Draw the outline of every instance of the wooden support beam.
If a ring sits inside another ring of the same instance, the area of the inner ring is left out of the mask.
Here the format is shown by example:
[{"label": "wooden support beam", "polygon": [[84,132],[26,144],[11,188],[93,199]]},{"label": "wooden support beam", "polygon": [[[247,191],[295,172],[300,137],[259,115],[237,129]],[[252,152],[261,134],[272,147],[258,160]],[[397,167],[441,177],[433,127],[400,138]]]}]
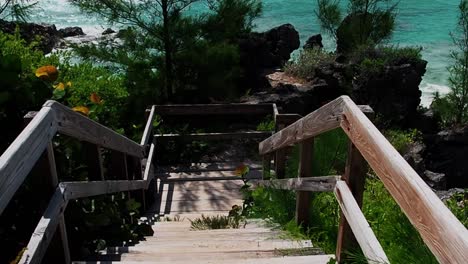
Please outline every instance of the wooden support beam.
[{"label": "wooden support beam", "polygon": [[184,105],[180,104],[180,105],[155,105],[155,111],[158,115],[167,116],[182,116],[205,115],[249,115],[272,114],[272,104],[188,104]]},{"label": "wooden support beam", "polygon": [[[348,185],[355,200],[360,209],[362,207],[362,203],[367,169],[366,162],[356,147],[350,141],[348,148],[348,155],[345,169],[345,173],[341,179]],[[342,210],[340,213],[340,219],[336,252],[337,263],[341,263],[344,262],[346,252],[351,252],[359,248],[354,235]]]},{"label": "wooden support beam", "polygon": [[147,120],[144,131],[141,141],[140,145],[145,146],[150,143],[151,138],[152,140],[152,135],[153,123],[155,116],[156,107],[153,105],[149,111],[149,114],[147,111],[148,117],[147,115]]},{"label": "wooden support beam", "polygon": [[[310,138],[300,143],[300,161],[299,165],[298,178],[308,178],[313,176],[312,170],[312,166],[314,146],[314,138]],[[307,225],[309,222],[309,208],[311,200],[310,197],[310,192],[300,191],[296,191],[296,223],[300,225]]]},{"label": "wooden support beam", "polygon": [[299,191],[318,192],[332,192],[335,187],[336,181],[342,177],[340,176],[318,176],[320,177],[301,178],[279,179],[274,180],[252,181],[255,186],[260,186],[272,188],[276,189],[291,190]]},{"label": "wooden support beam", "polygon": [[155,135],[155,140],[182,140],[186,141],[201,140],[218,140],[241,139],[252,139],[259,138],[261,139],[266,138],[272,135],[272,132],[254,131],[247,132],[243,132],[221,133],[205,133],[183,134],[169,134]]},{"label": "wooden support beam", "polygon": [[[344,216],[347,220],[353,233],[355,234],[357,242],[358,242],[364,254],[367,259],[368,263],[390,263],[380,244],[374,234],[371,228],[365,218],[352,192],[345,181],[337,181],[335,191],[334,192]],[[344,259],[337,259],[337,263],[344,263]]]},{"label": "wooden support beam", "polygon": [[[284,149],[280,149],[275,152],[275,168],[276,178],[279,179],[284,179],[285,177],[286,157],[286,149],[282,148]],[[278,124],[277,122],[276,127],[276,131],[280,131],[285,128],[285,124]]]},{"label": "wooden support beam", "polygon": [[134,181],[105,181],[83,182],[64,182],[60,183],[60,188],[63,190],[66,200],[83,198],[101,195],[119,192],[129,191],[142,189],[146,188],[146,182],[142,180],[136,180]]},{"label": "wooden support beam", "polygon": [[90,143],[84,142],[83,143],[83,150],[86,156],[86,161],[88,168],[88,177],[90,181],[104,180],[104,175],[103,160],[101,150],[99,146]]},{"label": "wooden support beam", "polygon": [[27,248],[23,254],[19,262],[21,264],[37,264],[42,263],[42,259],[45,254],[57,227],[59,223],[64,210],[67,204],[67,200],[65,200],[60,189],[58,187],[49,203],[49,205],[40,220],[27,246]]},{"label": "wooden support beam", "polygon": [[145,156],[145,149],[141,145],[90,119],[83,115],[77,113],[65,106],[55,101],[48,101],[44,104],[44,108],[50,108],[54,110],[55,118],[57,122],[59,133],[73,137],[79,140],[88,142],[105,148],[122,152],[135,157],[142,158]]},{"label": "wooden support beam", "polygon": [[341,126],[351,140],[384,184],[386,188],[402,209],[410,221],[420,233],[421,237],[440,263],[465,263],[468,258],[468,231],[421,178],[372,123],[352,101],[349,97],[343,96],[344,107]]}]

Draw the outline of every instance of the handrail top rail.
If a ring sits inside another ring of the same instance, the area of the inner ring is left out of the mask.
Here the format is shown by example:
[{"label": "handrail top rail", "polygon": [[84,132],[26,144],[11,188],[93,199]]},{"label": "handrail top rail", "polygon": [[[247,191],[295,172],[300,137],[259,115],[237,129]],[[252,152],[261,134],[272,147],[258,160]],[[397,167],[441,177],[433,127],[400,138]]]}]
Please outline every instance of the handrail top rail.
[{"label": "handrail top rail", "polygon": [[464,263],[468,257],[468,231],[399,153],[365,115],[359,107],[347,96],[341,96],[276,133],[259,144],[259,151],[261,155],[265,155],[319,135],[325,132],[341,127],[355,146],[377,175],[413,225],[417,229],[425,243],[441,263]]}]

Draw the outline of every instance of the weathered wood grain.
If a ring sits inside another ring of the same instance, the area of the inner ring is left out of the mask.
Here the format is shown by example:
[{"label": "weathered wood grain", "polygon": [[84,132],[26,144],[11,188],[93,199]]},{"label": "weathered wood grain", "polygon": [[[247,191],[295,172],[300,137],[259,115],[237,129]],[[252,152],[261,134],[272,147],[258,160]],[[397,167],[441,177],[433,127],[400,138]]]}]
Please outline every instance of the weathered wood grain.
[{"label": "weathered wood grain", "polygon": [[155,135],[155,140],[182,140],[186,141],[199,140],[218,140],[241,139],[247,139],[266,138],[272,135],[272,132],[254,131],[250,131],[246,132],[242,132],[220,133],[204,133],[182,134],[169,134]]},{"label": "weathered wood grain", "polygon": [[298,178],[282,179],[265,181],[251,181],[256,186],[261,186],[273,188],[277,189],[292,190],[300,191],[319,192],[330,192],[334,190],[336,181],[342,177],[340,176],[319,176],[321,177]]},{"label": "weathered wood grain", "polygon": [[342,110],[342,98],[340,97],[329,103],[292,124],[260,143],[259,148],[259,153],[263,155],[294,144],[309,138],[339,127]]},{"label": "weathered wood grain", "polygon": [[[309,178],[313,176],[312,169],[313,156],[314,148],[314,138],[310,138],[300,143],[300,160],[298,172],[298,178]],[[296,193],[296,222],[300,225],[307,225],[309,222],[309,208],[311,200],[310,197],[310,192],[298,191]]]},{"label": "weathered wood grain", "polygon": [[96,196],[100,195],[133,190],[138,190],[146,188],[146,181],[142,180],[135,180],[133,181],[106,181],[84,182],[64,182],[60,183],[60,188],[64,190],[64,195],[67,200],[74,199]]},{"label": "weathered wood grain", "polygon": [[140,144],[144,146],[145,145],[149,144],[149,142],[151,138],[152,130],[153,126],[153,122],[155,117],[156,106],[153,105],[149,113],[142,138]]},{"label": "weathered wood grain", "polygon": [[349,224],[361,248],[369,263],[390,263],[380,244],[374,234],[371,228],[365,218],[360,208],[346,182],[342,181],[337,181],[335,190],[334,192],[341,209]]},{"label": "weathered wood grain", "polygon": [[67,202],[64,198],[60,188],[57,188],[50,202],[48,207],[44,213],[37,226],[27,246],[27,248],[23,254],[19,263],[24,264],[28,264],[41,263],[43,257],[51,240],[63,213],[64,210],[67,204]]},{"label": "weathered wood grain", "polygon": [[59,132],[68,136],[113,150],[119,151],[135,157],[142,158],[145,156],[145,151],[144,147],[135,142],[92,120],[82,115],[75,112],[69,108],[54,101],[47,101],[44,105],[45,108],[49,107],[55,111],[55,114]]},{"label": "weathered wood grain", "polygon": [[[347,161],[345,169],[345,173],[341,179],[346,182],[350,189],[360,209],[362,206],[363,197],[367,167],[366,162],[357,148],[349,141]],[[346,218],[342,212],[340,212],[340,218],[336,251],[337,262],[339,263],[343,262],[346,252],[353,252],[354,249],[358,248],[358,244]]]},{"label": "weathered wood grain", "polygon": [[147,182],[146,189],[148,188],[148,184],[150,184],[151,180],[154,179],[154,172],[152,167],[154,155],[155,154],[154,149],[155,151],[155,145],[152,143],[150,146],[150,148],[148,156],[146,163],[144,172],[143,176],[143,180]]},{"label": "weathered wood grain", "polygon": [[186,105],[180,104],[176,105],[155,105],[155,111],[158,115],[167,116],[181,116],[204,115],[229,115],[252,114],[273,114],[272,104],[184,104]]},{"label": "weathered wood grain", "polygon": [[0,158],[0,215],[11,199],[44,151],[57,130],[54,113],[52,109],[47,107],[42,109],[13,142]]},{"label": "weathered wood grain", "polygon": [[468,231],[457,219],[430,188],[396,150],[372,123],[348,97],[342,97],[344,104],[343,119],[340,125],[382,181],[387,189],[419,232],[427,245],[441,263],[465,263],[468,258]]}]

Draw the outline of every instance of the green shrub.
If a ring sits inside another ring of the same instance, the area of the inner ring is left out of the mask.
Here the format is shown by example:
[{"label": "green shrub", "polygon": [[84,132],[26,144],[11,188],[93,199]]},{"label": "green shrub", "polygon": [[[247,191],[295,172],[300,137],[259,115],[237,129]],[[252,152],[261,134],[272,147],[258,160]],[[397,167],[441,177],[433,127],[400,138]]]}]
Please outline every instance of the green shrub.
[{"label": "green shrub", "polygon": [[200,230],[223,229],[236,229],[240,228],[241,224],[241,219],[236,217],[228,216],[223,216],[219,215],[213,216],[206,216],[202,215],[201,218],[197,218],[194,220],[190,220],[191,224],[191,229],[194,230]]},{"label": "green shrub", "polygon": [[285,65],[284,70],[287,74],[303,79],[310,79],[315,76],[315,72],[317,68],[324,64],[332,63],[335,59],[335,55],[331,53],[328,53],[320,49],[306,49],[301,51],[298,57],[295,61],[290,62]]},{"label": "green shrub", "polygon": [[258,125],[256,130],[259,131],[264,131],[266,132],[275,131],[275,122],[271,116],[268,116]]},{"label": "green shrub", "polygon": [[457,194],[453,196],[445,202],[447,206],[461,222],[467,229],[468,227],[468,189],[464,189],[464,193]]},{"label": "green shrub", "polygon": [[419,62],[422,58],[422,53],[421,55],[422,47],[409,47],[387,46],[379,46],[381,47],[371,48],[367,47],[358,49],[353,52],[350,57],[351,61],[355,62],[359,65],[359,69],[361,73],[372,75],[380,74],[385,70],[385,66],[389,66],[407,64],[414,64]]},{"label": "green shrub", "polygon": [[400,154],[405,154],[408,150],[411,145],[418,141],[422,141],[422,133],[415,129],[412,130],[405,131],[397,130],[388,130],[384,132],[385,136]]}]

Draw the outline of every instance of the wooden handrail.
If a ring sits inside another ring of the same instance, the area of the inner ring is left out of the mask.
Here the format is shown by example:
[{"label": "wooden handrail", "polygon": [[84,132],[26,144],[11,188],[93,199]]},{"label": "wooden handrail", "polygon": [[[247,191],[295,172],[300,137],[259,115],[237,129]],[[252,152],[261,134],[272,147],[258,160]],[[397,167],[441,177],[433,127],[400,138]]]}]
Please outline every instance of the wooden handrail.
[{"label": "wooden handrail", "polygon": [[377,175],[408,218],[418,231],[426,244],[440,263],[464,263],[468,257],[468,231],[443,203],[437,196],[364,114],[360,108],[347,96],[342,96],[283,129],[259,144],[259,151],[261,155],[266,155],[291,145],[299,143],[328,131],[341,127]]}]

